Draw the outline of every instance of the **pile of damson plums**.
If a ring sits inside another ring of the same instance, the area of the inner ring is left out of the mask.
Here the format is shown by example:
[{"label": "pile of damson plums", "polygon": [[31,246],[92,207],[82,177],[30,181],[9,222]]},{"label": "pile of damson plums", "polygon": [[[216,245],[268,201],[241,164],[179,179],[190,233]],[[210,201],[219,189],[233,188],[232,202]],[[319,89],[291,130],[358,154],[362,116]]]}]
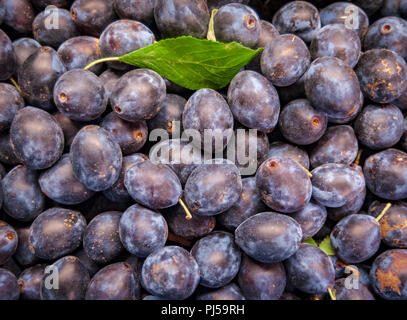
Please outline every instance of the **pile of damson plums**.
[{"label": "pile of damson plums", "polygon": [[[201,0],[0,0],[0,299],[57,300],[142,300],[179,299],[216,300],[407,300],[407,202],[407,128],[403,113],[407,111],[407,0],[309,1]],[[150,45],[159,40],[185,35],[206,39],[213,9],[218,8],[213,17],[213,33],[219,43],[237,42],[252,49],[265,48],[221,90],[205,88],[193,92],[161,76],[157,72],[113,61],[84,68],[91,62],[106,57],[119,56]],[[207,129],[230,132],[211,159],[202,144],[191,146],[177,134],[192,130],[202,136]],[[158,146],[180,161],[152,161],[152,151]],[[243,147],[255,169],[250,175],[236,154]],[[232,134],[244,130],[243,142],[230,147]],[[168,132],[168,139],[151,139],[151,131]],[[228,149],[236,149],[235,159],[228,154]],[[255,153],[247,152],[254,145]]]}]

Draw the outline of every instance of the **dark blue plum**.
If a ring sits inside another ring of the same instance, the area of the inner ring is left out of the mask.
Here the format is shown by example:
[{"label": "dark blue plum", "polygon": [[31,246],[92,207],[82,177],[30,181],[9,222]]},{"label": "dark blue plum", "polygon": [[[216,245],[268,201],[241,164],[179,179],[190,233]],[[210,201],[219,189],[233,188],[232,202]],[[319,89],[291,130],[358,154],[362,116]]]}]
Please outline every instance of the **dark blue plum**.
[{"label": "dark blue plum", "polygon": [[11,41],[7,34],[2,30],[0,28],[0,81],[8,80],[12,76],[15,71],[17,66],[16,61],[16,55]]},{"label": "dark blue plum", "polygon": [[18,111],[25,107],[24,99],[22,98],[20,94],[14,86],[4,83],[0,83],[0,132],[6,132],[8,131],[15,116]]},{"label": "dark blue plum", "polygon": [[332,232],[330,237],[332,245],[340,259],[349,263],[359,263],[367,260],[371,257],[378,251],[380,244],[380,224],[372,217],[365,214],[354,214],[346,217],[337,223]]},{"label": "dark blue plum", "polygon": [[30,248],[29,236],[30,232],[30,227],[28,226],[26,227],[16,228],[16,230],[18,237],[18,245],[13,257],[20,266],[25,267],[35,264],[38,260],[38,259]]},{"label": "dark blue plum", "polygon": [[75,137],[72,143],[70,151],[70,158],[74,174],[83,185],[87,188],[94,191],[101,191],[109,189],[118,180],[122,163],[122,153],[119,144],[113,138],[108,131],[98,126],[90,125],[81,129]]},{"label": "dark blue plum", "polygon": [[301,227],[303,234],[303,241],[310,238],[317,234],[319,230],[323,227],[327,218],[327,212],[326,208],[318,204],[313,202],[309,202],[303,209],[297,212],[290,214],[291,217],[298,222]]},{"label": "dark blue plum", "polygon": [[366,285],[362,284],[363,283],[358,284],[358,288],[347,288],[346,279],[339,279],[335,281],[335,284],[334,288],[336,296],[336,300],[375,300],[374,296],[373,295],[369,290]]},{"label": "dark blue plum", "polygon": [[302,166],[308,170],[310,166],[310,160],[308,155],[306,151],[302,149],[297,146],[277,141],[270,144],[270,148],[268,153],[267,158],[277,157],[282,158],[288,158],[299,163]]},{"label": "dark blue plum", "polygon": [[281,262],[273,263],[263,263],[253,260],[245,255],[242,260],[242,262],[238,277],[238,283],[246,299],[251,300],[279,300],[283,293],[286,286],[286,275],[284,267]]},{"label": "dark blue plum", "polygon": [[200,274],[198,264],[191,254],[181,247],[175,246],[167,246],[157,250],[147,257],[142,267],[141,282],[144,288],[151,294],[162,298],[178,300],[182,300],[188,298],[195,292],[200,280]]},{"label": "dark blue plum", "polygon": [[16,251],[18,243],[18,235],[14,228],[5,222],[0,220],[0,265],[2,265],[7,262],[7,261]]},{"label": "dark blue plum", "polygon": [[328,288],[333,288],[335,279],[335,273],[333,265],[328,255],[318,248],[310,244],[301,244],[296,253],[285,262],[285,267],[287,274],[287,280],[297,289],[305,293],[312,294],[318,294],[327,293]]},{"label": "dark blue plum", "polygon": [[301,227],[293,218],[283,215],[271,212],[264,212],[255,215],[249,218],[238,227],[235,232],[235,240],[238,246],[248,255],[259,262],[272,263],[279,262],[285,260],[295,253],[298,249],[303,236]]},{"label": "dark blue plum", "polygon": [[139,21],[144,23],[150,25],[154,23],[154,8],[157,0],[114,0],[114,9],[118,16],[122,19],[127,19]]},{"label": "dark blue plum", "polygon": [[28,34],[32,33],[32,23],[34,19],[35,15],[34,8],[29,0],[2,0],[2,4],[5,9],[4,23],[18,33],[24,34]]},{"label": "dark blue plum", "polygon": [[46,265],[42,264],[38,264],[38,265],[30,267],[26,269],[22,272],[18,278],[18,284],[20,292],[20,298],[24,300],[41,300],[41,285],[45,271]]},{"label": "dark blue plum", "polygon": [[119,234],[121,242],[127,251],[138,257],[144,258],[156,250],[165,246],[168,235],[168,228],[167,223],[161,214],[145,208],[136,204],[127,209],[122,216],[119,223]]},{"label": "dark blue plum", "polygon": [[197,296],[197,300],[208,300],[212,301],[217,300],[223,301],[228,300],[246,300],[242,293],[240,289],[236,284],[232,283],[221,288],[205,293],[201,294]]},{"label": "dark blue plum", "polygon": [[31,38],[25,37],[23,37],[13,41],[13,45],[16,56],[16,71],[18,71],[23,65],[26,59],[40,48],[42,46],[37,41]]},{"label": "dark blue plum", "polygon": [[106,266],[93,276],[86,291],[86,300],[140,300],[140,285],[138,277],[131,266],[128,263],[120,262]]},{"label": "dark blue plum", "polygon": [[204,237],[197,241],[191,250],[191,255],[194,257],[198,264],[201,276],[200,285],[211,288],[219,288],[225,286],[235,278],[240,268],[241,258],[241,254],[240,250],[234,242],[234,238],[232,234],[222,231],[218,231]]},{"label": "dark blue plum", "polygon": [[0,300],[18,300],[20,295],[20,292],[16,276],[12,273],[4,268],[0,268]]},{"label": "dark blue plum", "polygon": [[72,211],[67,209],[57,208],[52,208],[43,212],[35,219],[30,228],[30,233],[29,240],[31,245],[31,249],[37,257],[47,260],[53,260],[59,258],[76,250],[81,245],[84,232],[86,228],[86,223],[85,219],[80,212]]}]

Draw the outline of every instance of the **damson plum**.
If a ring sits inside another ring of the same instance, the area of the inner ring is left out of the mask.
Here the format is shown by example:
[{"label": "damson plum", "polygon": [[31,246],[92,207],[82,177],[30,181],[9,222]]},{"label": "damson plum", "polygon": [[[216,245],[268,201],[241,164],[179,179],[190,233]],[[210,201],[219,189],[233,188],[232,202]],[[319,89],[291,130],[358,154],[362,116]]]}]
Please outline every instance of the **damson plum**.
[{"label": "damson plum", "polygon": [[100,124],[100,126],[109,132],[116,142],[120,145],[123,155],[128,155],[134,153],[138,151],[143,147],[146,142],[148,138],[148,129],[146,121],[143,120],[131,122],[128,122],[119,118],[115,112],[111,112],[106,116]]},{"label": "damson plum", "polygon": [[303,241],[310,238],[317,234],[319,230],[323,227],[327,218],[327,212],[326,208],[318,204],[313,202],[309,202],[303,209],[297,212],[290,214],[290,216],[300,224],[303,234]]},{"label": "damson plum", "polygon": [[119,145],[107,131],[99,126],[90,125],[81,129],[75,137],[72,143],[70,153],[70,158],[75,176],[87,188],[94,191],[102,191],[110,188],[118,179],[122,163],[122,153]]},{"label": "damson plum", "polygon": [[347,288],[346,279],[339,279],[335,281],[334,291],[335,289],[336,299],[339,300],[375,300],[374,296],[372,294],[369,290],[366,285],[360,283],[357,288],[351,287],[352,288]]},{"label": "damson plum", "polygon": [[307,152],[297,146],[280,142],[276,141],[278,142],[273,142],[270,146],[269,152],[268,153],[267,158],[277,157],[282,158],[288,158],[297,162],[302,166],[308,170],[310,166],[309,158]]},{"label": "damson plum", "polygon": [[360,142],[369,148],[373,150],[388,148],[398,143],[402,136],[404,131],[404,118],[400,109],[392,105],[369,105],[364,108],[355,121],[355,132]]},{"label": "damson plum", "polygon": [[25,60],[22,67],[18,71],[18,79],[22,94],[28,104],[45,110],[49,110],[53,109],[53,89],[56,81],[66,70],[66,69],[55,50],[49,47],[41,47]]},{"label": "damson plum", "polygon": [[182,300],[187,298],[193,294],[199,283],[200,279],[200,274],[198,265],[193,256],[184,249],[177,246],[169,246],[158,249],[148,256],[143,265],[141,275],[141,282],[144,288],[150,293],[156,296],[168,299]]},{"label": "damson plum", "polygon": [[139,21],[149,25],[153,24],[154,20],[154,9],[156,0],[114,0],[114,9],[118,16],[122,19],[127,19]]},{"label": "damson plum", "polygon": [[38,259],[30,249],[29,236],[30,230],[29,226],[26,227],[16,228],[16,230],[18,237],[18,245],[13,257],[15,260],[19,265],[24,267],[29,266],[35,264],[38,260]]},{"label": "damson plum", "polygon": [[119,231],[120,239],[127,251],[138,257],[145,258],[154,251],[165,246],[168,234],[168,227],[164,218],[161,214],[145,208],[136,204],[127,209],[123,214],[120,220],[119,227]]},{"label": "damson plum", "polygon": [[[90,63],[96,60],[101,58],[99,43],[99,39],[94,37],[86,36],[76,36],[78,37],[73,37],[63,42],[59,47],[57,51],[59,57],[62,62],[67,70],[78,69],[86,67]],[[102,70],[104,64],[98,64],[88,69],[98,75]]]},{"label": "damson plum", "polygon": [[257,129],[264,132],[271,132],[277,124],[280,107],[280,103],[277,91],[269,81],[259,73],[252,71],[240,71],[233,79],[229,86],[228,93],[228,101],[231,110],[236,120],[249,128]]},{"label": "damson plum", "polygon": [[301,1],[292,1],[280,8],[273,17],[272,23],[278,30],[282,34],[292,33],[302,38],[307,43],[311,42],[317,32],[321,27],[321,22],[318,9],[309,2]]},{"label": "damson plum", "polygon": [[256,181],[260,194],[261,198],[267,206],[280,212],[287,213],[295,212],[303,209],[310,200],[312,193],[312,185],[309,177],[305,169],[297,162],[288,158],[272,157],[265,161],[260,167],[256,175]]},{"label": "damson plum", "polygon": [[114,211],[112,212],[107,212],[99,214],[93,219],[91,221],[86,228],[83,238],[83,248],[90,259],[101,264],[105,264],[110,262],[118,256],[123,250],[119,235],[119,224],[122,213]]},{"label": "damson plum", "polygon": [[15,71],[16,67],[16,55],[11,41],[7,34],[2,30],[0,28],[0,81],[8,80],[12,76]]},{"label": "damson plum", "polygon": [[228,43],[234,41],[242,44],[248,47],[255,47],[259,39],[261,27],[261,21],[258,15],[251,7],[238,3],[230,3],[232,4],[227,4],[221,7],[214,17],[214,29],[216,40],[222,42]]},{"label": "damson plum", "polygon": [[194,129],[199,132],[201,141],[197,142],[195,138],[193,142],[198,148],[203,148],[206,153],[218,152],[225,149],[231,137],[233,130],[233,115],[228,104],[221,94],[211,89],[202,89],[195,92],[190,98],[185,106],[182,118],[182,122],[184,130]]},{"label": "damson plum", "polygon": [[174,128],[174,120],[180,126],[182,119],[182,114],[186,103],[186,99],[181,96],[174,94],[167,94],[165,99],[162,103],[161,108],[159,112],[155,117],[148,121],[148,126],[151,131],[155,129],[162,129],[167,130],[168,134],[172,135],[176,129],[182,130],[182,128]]},{"label": "damson plum", "polygon": [[52,115],[63,131],[65,144],[65,149],[69,151],[69,149],[71,145],[74,138],[81,128],[87,124],[85,123],[72,120],[61,112],[58,111]]},{"label": "damson plum", "polygon": [[[114,22],[107,27],[106,28],[101,35],[99,43],[102,57],[122,56],[127,53],[134,51],[152,44],[155,40],[155,37],[152,31],[141,22],[129,20],[120,20]],[[132,68],[129,65],[119,62],[108,62],[109,67],[119,70],[128,70]]]},{"label": "damson plum", "polygon": [[169,230],[174,234],[183,238],[192,240],[200,238],[209,234],[215,228],[216,222],[216,218],[213,216],[209,216],[193,215],[190,220],[185,219],[185,211],[180,204],[165,210],[165,217],[168,224]]},{"label": "damson plum", "polygon": [[99,264],[98,264],[91,259],[89,258],[84,249],[80,249],[79,251],[75,252],[74,256],[76,256],[85,267],[87,269],[90,276],[91,278],[103,267]]},{"label": "damson plum", "polygon": [[348,203],[343,206],[336,208],[327,208],[328,216],[329,219],[333,221],[338,221],[347,216],[350,215],[359,213],[363,206],[365,201],[367,192],[366,188],[363,188],[365,189],[359,191],[353,201]]},{"label": "damson plum", "polygon": [[80,300],[84,299],[87,287],[90,281],[89,273],[77,257],[71,256],[66,256],[56,261],[52,265],[58,272],[53,271],[53,275],[58,276],[58,287],[54,288],[49,282],[51,281],[47,278],[51,275],[45,272],[41,286],[41,300]]},{"label": "damson plum", "polygon": [[260,212],[266,211],[266,206],[261,200],[260,195],[257,189],[256,182],[256,178],[247,178],[242,180],[242,191],[239,200],[229,209],[223,213],[217,216],[218,223],[227,228],[231,230],[235,230],[240,224],[250,217]]},{"label": "damson plum", "polygon": [[9,225],[5,222],[0,220],[0,265],[3,265],[15,252],[17,248],[18,241],[18,237],[17,233],[13,227]]},{"label": "damson plum", "polygon": [[182,194],[182,186],[176,174],[167,166],[159,164],[156,164],[149,160],[145,160],[137,163],[132,166],[126,171],[125,178],[125,185],[128,192],[133,199],[139,203],[151,209],[162,209],[174,206],[179,200]]},{"label": "damson plum", "polygon": [[55,84],[53,92],[53,96],[55,104],[60,112],[64,114],[73,120],[80,121],[89,121],[97,119],[106,109],[107,103],[107,98],[102,81],[92,72],[80,69],[74,69],[65,73],[59,78]]},{"label": "damson plum", "polygon": [[359,84],[358,79],[354,71],[340,59],[332,57],[323,57],[315,59],[305,75],[305,90],[307,98],[315,108],[328,114],[329,121],[335,123],[346,123],[356,116],[363,103],[363,99]]},{"label": "damson plum", "polygon": [[259,166],[266,160],[269,149],[269,138],[265,132],[252,130],[241,128],[235,129],[235,143],[231,142],[228,147],[225,153],[225,157],[231,160],[238,168],[242,176],[250,176],[256,173]]},{"label": "damson plum", "polygon": [[72,19],[78,28],[83,34],[98,37],[107,26],[116,19],[116,15],[113,6],[113,1],[97,0],[75,0],[72,5],[70,9]]},{"label": "damson plum", "polygon": [[237,274],[240,268],[241,256],[240,250],[234,242],[234,238],[232,234],[226,232],[218,231],[204,237],[197,241],[191,250],[191,255],[194,257],[198,264],[201,276],[200,285],[211,288],[219,288],[228,284]]},{"label": "damson plum", "polygon": [[[407,248],[407,204],[403,202],[399,202],[392,205],[387,211],[385,215],[381,218],[380,222],[380,226],[381,238],[384,243],[390,247],[395,248]],[[369,212],[372,216],[377,217],[387,204],[374,201],[369,208]]]},{"label": "damson plum", "polygon": [[235,231],[235,240],[238,246],[248,255],[259,262],[272,263],[279,262],[285,260],[295,253],[298,249],[303,236],[300,225],[292,218],[285,215],[269,212],[265,212],[254,215],[243,222]]},{"label": "damson plum", "polygon": [[394,52],[387,49],[373,49],[363,53],[360,58],[355,70],[360,82],[360,86],[365,96],[374,102],[379,103],[390,103],[400,97],[406,88],[407,86],[407,64],[401,56]]},{"label": "damson plum", "polygon": [[342,164],[328,163],[330,164],[325,164],[318,167],[311,172],[312,176],[312,196],[317,202],[327,207],[337,208],[353,202],[357,196],[366,188],[365,179],[361,168],[357,166],[351,166]]},{"label": "damson plum", "polygon": [[310,161],[313,168],[315,168],[324,164],[333,163],[345,164],[350,165],[355,161],[358,153],[358,141],[352,127],[347,125],[341,125],[337,126],[332,126],[328,128],[326,132],[313,148],[310,150]]},{"label": "damson plum", "polygon": [[35,13],[33,8],[29,0],[2,0],[2,4],[5,9],[4,23],[15,31],[19,33],[26,34],[30,34],[32,31],[32,23],[35,17]]},{"label": "damson plum", "polygon": [[353,68],[358,62],[361,51],[361,43],[357,33],[342,24],[334,24],[323,27],[321,30],[320,29],[312,41],[310,47],[310,52],[313,59],[326,56],[335,57],[341,59],[351,67]]},{"label": "damson plum", "polygon": [[12,273],[4,268],[0,268],[0,300],[18,300],[20,295],[20,292],[16,276]]},{"label": "damson plum", "polygon": [[16,71],[18,71],[22,66],[26,59],[31,55],[39,48],[41,48],[41,45],[35,40],[31,38],[25,37],[13,41],[13,45],[16,56]]},{"label": "damson plum", "polygon": [[36,40],[43,45],[47,45],[56,48],[62,43],[67,40],[78,35],[77,29],[74,23],[71,18],[70,12],[66,9],[54,8],[51,10],[46,10],[39,13],[35,18],[33,22],[33,33],[35,40]]},{"label": "damson plum", "polygon": [[283,108],[279,120],[279,128],[284,137],[289,141],[298,145],[309,145],[319,140],[324,134],[327,128],[328,122],[327,113],[315,110],[308,100],[304,99],[299,99],[291,102]]},{"label": "damson plum", "polygon": [[[327,25],[340,23],[346,26],[351,26],[351,29],[358,33],[361,40],[362,40],[368,29],[369,25],[369,19],[367,15],[363,9],[351,3],[347,2],[334,2],[326,7],[320,11],[320,15],[322,27]],[[358,17],[356,22],[353,17]]]},{"label": "damson plum", "polygon": [[375,154],[366,159],[363,169],[368,189],[375,195],[388,200],[400,200],[407,197],[407,155],[406,153],[396,149],[389,149]]},{"label": "damson plum", "polygon": [[244,255],[238,277],[238,283],[246,299],[253,300],[278,300],[281,296],[286,286],[286,275],[283,264],[279,262],[275,263],[264,263],[258,262]]},{"label": "damson plum", "polygon": [[354,214],[344,218],[338,223],[336,225],[332,231],[330,238],[331,238],[332,247],[336,250],[338,256],[344,261],[351,263],[360,263],[370,258],[378,251],[380,244],[380,225],[374,218],[365,214]]},{"label": "damson plum", "polygon": [[59,208],[52,208],[43,212],[35,219],[30,228],[30,243],[33,251],[37,257],[48,260],[53,260],[63,256],[72,252],[80,246],[84,232],[86,227],[86,223],[85,219],[80,212]]},{"label": "damson plum", "polygon": [[367,50],[383,48],[391,50],[395,52],[401,56],[406,59],[407,57],[407,21],[398,17],[390,16],[378,20],[370,26],[364,39],[364,48],[367,52]]},{"label": "damson plum", "polygon": [[146,69],[138,69],[129,72],[122,76],[115,86],[110,98],[110,102],[113,109],[117,114],[121,118],[128,121],[132,121],[147,120],[151,119],[157,115],[166,96],[166,86],[162,77],[154,71]]},{"label": "damson plum", "polygon": [[86,300],[136,300],[140,299],[140,284],[136,274],[132,268],[128,263],[120,262],[106,266],[93,276],[86,291]]},{"label": "damson plum", "polygon": [[8,131],[15,116],[17,112],[25,106],[24,100],[14,86],[4,83],[0,83],[0,132],[4,132]]},{"label": "damson plum", "polygon": [[407,250],[399,249],[386,251],[377,257],[373,263],[370,273],[370,278],[372,286],[376,294],[377,294],[382,298],[388,300],[407,300]]},{"label": "damson plum", "polygon": [[41,285],[45,271],[46,265],[42,264],[38,264],[38,265],[28,268],[23,271],[18,278],[18,284],[20,292],[20,298],[24,300],[41,300]]},{"label": "damson plum", "polygon": [[104,191],[103,192],[106,197],[110,200],[116,202],[126,202],[132,200],[126,188],[124,183],[126,171],[132,166],[137,163],[149,159],[143,154],[138,153],[124,157],[123,158],[122,166],[121,168],[119,177],[112,187]]},{"label": "damson plum", "polygon": [[299,248],[294,255],[291,256],[285,263],[285,267],[287,274],[287,280],[296,288],[304,293],[313,294],[326,293],[329,288],[333,288],[335,279],[335,273],[333,265],[330,258],[320,249],[310,244],[301,244]]},{"label": "damson plum", "polygon": [[246,300],[242,293],[240,289],[236,284],[233,283],[216,290],[201,294],[197,296],[197,300],[224,300],[222,301],[229,300]]},{"label": "damson plum", "polygon": [[45,111],[32,107],[25,107],[17,113],[11,125],[10,134],[12,148],[19,160],[29,168],[36,170],[45,169],[50,167],[61,157],[64,146],[64,136],[61,128],[52,116]]},{"label": "damson plum", "polygon": [[45,198],[41,191],[38,181],[39,176],[37,172],[29,169],[23,165],[18,165],[8,172],[1,182],[2,190],[4,197],[3,209],[7,212],[8,215],[19,221],[31,221],[41,213],[45,204]]},{"label": "damson plum", "polygon": [[[110,104],[110,98],[116,84],[120,78],[123,74],[123,72],[117,70],[111,69],[107,69],[106,71],[102,73],[99,77],[103,83],[105,89],[105,93],[108,98]],[[104,65],[102,64],[98,64],[93,67],[99,66]]]},{"label": "damson plum", "polygon": [[231,208],[238,200],[242,191],[242,182],[238,168],[233,164],[223,159],[219,161],[216,160],[211,163],[202,164],[193,171],[187,181],[184,190],[185,201],[189,209],[194,213],[205,216],[211,216],[219,214]]},{"label": "damson plum", "polygon": [[198,38],[202,38],[206,37],[208,29],[210,17],[209,9],[208,9],[206,1],[198,0],[156,0],[154,11],[154,15],[155,21],[159,30],[164,37],[175,37],[187,35]]},{"label": "damson plum", "polygon": [[261,61],[261,68],[262,72],[275,86],[286,87],[294,84],[306,72],[310,65],[311,61],[311,55],[305,43],[298,36],[291,34],[285,34],[274,38],[267,44],[262,54]]}]

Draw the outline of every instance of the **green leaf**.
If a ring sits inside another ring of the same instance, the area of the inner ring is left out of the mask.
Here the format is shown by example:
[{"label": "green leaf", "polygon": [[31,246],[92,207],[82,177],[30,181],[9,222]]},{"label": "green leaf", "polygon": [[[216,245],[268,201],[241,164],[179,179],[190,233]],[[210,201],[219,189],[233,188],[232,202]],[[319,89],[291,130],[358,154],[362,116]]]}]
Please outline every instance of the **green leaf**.
[{"label": "green leaf", "polygon": [[188,36],[181,37],[162,40],[151,45],[135,51],[118,58],[119,61],[142,68],[146,68],[154,70],[162,76],[183,87],[193,90],[198,90],[204,88],[220,89],[228,85],[236,74],[256,56],[262,49],[253,50],[235,42],[229,43],[223,43],[200,39]]},{"label": "green leaf", "polygon": [[309,239],[303,241],[303,243],[307,243],[316,246],[314,247],[318,247],[317,243],[315,242],[313,238],[309,238]]},{"label": "green leaf", "polygon": [[328,237],[324,238],[322,242],[320,243],[319,248],[320,249],[327,254],[327,255],[332,256],[336,254],[334,249],[332,247],[331,243],[330,236],[326,236]]}]

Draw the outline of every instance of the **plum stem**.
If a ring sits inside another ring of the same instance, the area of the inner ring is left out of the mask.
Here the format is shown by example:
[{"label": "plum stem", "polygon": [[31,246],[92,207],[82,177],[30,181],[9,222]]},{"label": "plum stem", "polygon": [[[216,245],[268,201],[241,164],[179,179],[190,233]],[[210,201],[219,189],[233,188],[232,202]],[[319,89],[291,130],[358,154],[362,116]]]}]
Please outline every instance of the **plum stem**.
[{"label": "plum stem", "polygon": [[21,89],[19,85],[12,76],[9,80],[15,87],[21,94]]},{"label": "plum stem", "polygon": [[302,167],[306,172],[309,178],[312,178],[312,175],[310,171],[303,166]]},{"label": "plum stem", "polygon": [[357,157],[354,163],[354,165],[357,165],[355,166],[359,165],[362,153],[363,153],[363,149],[360,149],[358,152]]},{"label": "plum stem", "polygon": [[336,300],[336,295],[335,290],[333,290],[330,288],[328,288],[328,292],[330,296],[331,300]]},{"label": "plum stem", "polygon": [[85,67],[84,66],[84,70],[88,70],[89,69],[95,65],[100,63],[112,61],[119,61],[120,57],[108,57],[106,58],[98,59],[92,62]]},{"label": "plum stem", "polygon": [[379,215],[375,220],[378,222],[380,221],[390,208],[392,205],[391,203],[387,203],[385,207]]},{"label": "plum stem", "polygon": [[179,198],[178,201],[181,206],[182,206],[186,213],[186,218],[187,220],[191,220],[192,218],[192,216],[189,210],[185,204],[182,200],[183,199]]},{"label": "plum stem", "polygon": [[216,37],[214,29],[214,19],[216,12],[217,14],[218,9],[213,9],[212,11],[210,20],[208,30],[207,36],[207,40],[214,41],[216,42]]},{"label": "plum stem", "polygon": [[192,242],[184,238],[174,234],[170,232],[169,234],[168,232],[168,240],[178,244],[182,246],[188,247],[192,247]]}]

